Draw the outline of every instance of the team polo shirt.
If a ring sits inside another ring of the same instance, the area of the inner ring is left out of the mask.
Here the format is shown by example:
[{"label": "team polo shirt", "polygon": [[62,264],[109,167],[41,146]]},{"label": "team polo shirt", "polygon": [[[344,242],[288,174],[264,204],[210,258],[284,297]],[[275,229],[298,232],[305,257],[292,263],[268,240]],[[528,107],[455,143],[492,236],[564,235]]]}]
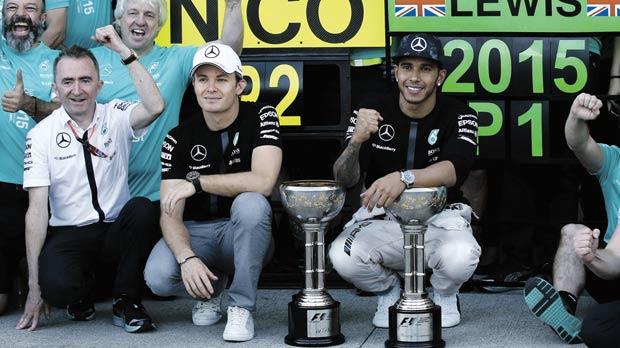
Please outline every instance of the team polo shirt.
[{"label": "team polo shirt", "polygon": [[[0,93],[14,88],[18,69],[22,70],[25,93],[46,101],[51,100],[51,84],[53,80],[53,63],[59,52],[51,49],[42,43],[25,52],[19,53],[8,47],[5,40],[0,40]],[[23,111],[12,113],[6,112],[0,108],[0,164],[0,182],[21,184],[23,176],[23,156],[26,134],[35,124],[34,120]]]},{"label": "team polo shirt", "polygon": [[[379,122],[379,129],[360,148],[360,169],[366,173],[365,186],[370,187],[374,181],[392,172],[404,169],[421,169],[435,163],[447,160],[452,163],[456,171],[457,181],[456,185],[448,189],[448,202],[454,202],[463,199],[459,188],[467,177],[474,160],[477,143],[477,116],[474,110],[452,98],[438,95],[435,107],[428,115],[416,121],[402,113],[398,104],[399,93],[397,89],[389,93],[367,96],[359,107],[377,110],[384,120]],[[356,117],[351,119],[345,138],[345,147],[353,134]]]},{"label": "team polo shirt", "polygon": [[[179,114],[184,93],[189,83],[193,57],[197,47],[172,46],[164,48],[156,45],[149,53],[139,59],[153,77],[166,104],[166,108],[160,116],[149,126],[147,131],[142,137],[135,139],[130,155],[129,180],[130,193],[132,197],[139,196],[146,197],[152,200],[159,200],[160,180],[160,148],[165,136],[171,129],[179,124]],[[127,69],[120,61],[118,54],[104,47],[97,47],[92,50],[100,65],[100,75],[105,84],[97,99],[101,103],[106,103],[113,99],[118,99],[130,101],[139,101],[138,95],[132,81],[128,76]]]},{"label": "team polo shirt", "polygon": [[[191,171],[198,171],[201,175],[224,174],[251,171],[252,151],[259,146],[270,145],[281,147],[278,116],[274,108],[270,106],[260,106],[254,103],[240,102],[239,114],[233,123],[226,128],[218,131],[213,131],[209,129],[203,117],[194,117],[175,128],[164,138],[161,154],[161,180],[174,179],[185,179],[187,173]],[[225,197],[202,192],[194,195],[186,200],[183,220],[203,221],[229,217],[233,198]]]},{"label": "team polo shirt", "polygon": [[46,0],[46,11],[59,8],[67,8],[67,15],[64,46],[69,47],[73,45],[77,45],[87,48],[99,46],[91,37],[94,35],[96,29],[112,23],[112,2],[109,0],[99,0],[95,1],[89,0]]},{"label": "team polo shirt", "polygon": [[[92,203],[92,196],[86,168],[83,146],[76,138],[74,131],[81,138],[84,132],[68,115],[62,106],[34,127],[28,134],[24,161],[24,188],[49,186],[49,198],[51,210],[50,226],[79,226],[91,224],[99,221],[99,216]],[[129,153],[134,132],[131,126],[129,116],[136,104],[117,100],[107,104],[97,104],[94,119],[87,129],[89,142],[109,157],[103,158],[90,154],[97,188],[98,202],[105,216],[104,222],[113,222],[129,198],[129,192],[127,184],[127,172]]]},{"label": "team polo shirt", "polygon": [[608,221],[607,225],[607,229],[604,236],[604,240],[607,244],[618,224],[620,213],[620,148],[617,146],[611,146],[604,144],[598,144],[601,150],[604,158],[602,167],[596,172],[592,174],[598,178],[603,194],[607,217]]}]

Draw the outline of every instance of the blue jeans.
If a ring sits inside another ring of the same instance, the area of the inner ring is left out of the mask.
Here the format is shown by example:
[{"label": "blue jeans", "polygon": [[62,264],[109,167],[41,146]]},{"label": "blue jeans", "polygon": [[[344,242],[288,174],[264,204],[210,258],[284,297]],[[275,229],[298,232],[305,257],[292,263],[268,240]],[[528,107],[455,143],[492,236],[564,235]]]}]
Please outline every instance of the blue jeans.
[{"label": "blue jeans", "polygon": [[[263,266],[273,254],[273,242],[271,232],[271,208],[266,198],[259,193],[247,192],[238,195],[234,200],[231,207],[230,218],[213,221],[184,221],[189,232],[191,248],[210,270],[216,274],[234,275],[228,294],[229,305],[241,307],[251,311],[255,311],[258,280]],[[175,257],[162,238],[152,250],[144,271],[145,280],[153,293],[162,296],[189,296],[182,281],[180,268]],[[218,280],[219,284],[213,284],[217,294],[227,285]]]}]

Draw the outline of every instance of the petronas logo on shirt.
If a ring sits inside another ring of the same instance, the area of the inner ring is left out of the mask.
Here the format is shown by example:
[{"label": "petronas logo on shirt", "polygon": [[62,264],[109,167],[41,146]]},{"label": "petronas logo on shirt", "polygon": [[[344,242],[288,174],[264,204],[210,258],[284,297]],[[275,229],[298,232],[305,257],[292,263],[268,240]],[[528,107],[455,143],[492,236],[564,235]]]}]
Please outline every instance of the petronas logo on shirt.
[{"label": "petronas logo on shirt", "polygon": [[41,62],[40,67],[39,65],[40,70],[47,71],[49,68],[49,61],[47,60],[43,60],[45,61]]},{"label": "petronas logo on shirt", "polygon": [[433,145],[435,144],[437,140],[437,136],[439,131],[439,129],[433,129],[430,133],[428,137],[428,143],[429,145]]},{"label": "petronas logo on shirt", "polygon": [[239,132],[236,132],[234,137],[233,140],[233,145],[236,146],[237,146],[239,136]]}]

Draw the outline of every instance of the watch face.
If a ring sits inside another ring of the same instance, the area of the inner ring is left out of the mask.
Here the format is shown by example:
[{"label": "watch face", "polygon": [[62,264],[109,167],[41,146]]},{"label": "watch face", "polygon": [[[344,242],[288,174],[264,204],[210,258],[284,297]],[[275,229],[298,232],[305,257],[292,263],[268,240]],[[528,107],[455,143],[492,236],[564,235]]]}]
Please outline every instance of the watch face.
[{"label": "watch face", "polygon": [[414,177],[411,171],[406,170],[408,171],[403,171],[401,174],[401,180],[408,185],[412,185],[414,181]]},{"label": "watch face", "polygon": [[186,180],[191,181],[200,177],[200,173],[196,171],[190,171],[186,176]]}]

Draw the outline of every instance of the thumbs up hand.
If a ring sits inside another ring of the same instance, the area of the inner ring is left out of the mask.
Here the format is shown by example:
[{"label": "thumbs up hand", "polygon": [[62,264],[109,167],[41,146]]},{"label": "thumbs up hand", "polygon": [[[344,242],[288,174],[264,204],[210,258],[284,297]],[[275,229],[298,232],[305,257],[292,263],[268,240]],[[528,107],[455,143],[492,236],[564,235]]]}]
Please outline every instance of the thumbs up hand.
[{"label": "thumbs up hand", "polygon": [[4,111],[13,113],[23,109],[27,101],[27,96],[24,91],[24,85],[23,81],[22,72],[20,68],[16,75],[16,82],[14,88],[11,90],[7,90],[2,97],[2,107]]}]

